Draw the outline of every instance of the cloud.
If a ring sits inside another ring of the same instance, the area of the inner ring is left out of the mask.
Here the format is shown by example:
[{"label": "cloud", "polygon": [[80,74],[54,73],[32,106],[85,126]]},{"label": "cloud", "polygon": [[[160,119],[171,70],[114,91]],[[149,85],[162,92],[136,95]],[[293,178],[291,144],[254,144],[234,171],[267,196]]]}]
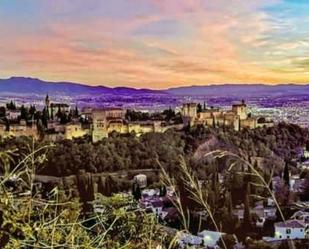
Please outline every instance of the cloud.
[{"label": "cloud", "polygon": [[33,20],[22,24],[7,18],[0,25],[1,38],[0,47],[3,51],[0,56],[2,70],[0,76],[9,76],[13,74],[39,77],[52,80],[65,80],[89,82],[89,84],[126,85],[141,87],[163,88],[182,84],[235,83],[243,82],[252,83],[260,82],[271,83],[289,81],[303,82],[309,79],[300,72],[307,67],[307,60],[298,60],[308,47],[308,42],[300,32],[291,28],[289,35],[285,36],[283,34],[287,27],[296,27],[295,19],[272,13],[267,8],[283,3],[278,0],[254,0],[250,1],[236,0],[218,0],[214,1],[192,0],[148,0],[84,1],[80,0],[74,1],[74,6],[70,0],[37,2],[36,10],[33,14]]}]

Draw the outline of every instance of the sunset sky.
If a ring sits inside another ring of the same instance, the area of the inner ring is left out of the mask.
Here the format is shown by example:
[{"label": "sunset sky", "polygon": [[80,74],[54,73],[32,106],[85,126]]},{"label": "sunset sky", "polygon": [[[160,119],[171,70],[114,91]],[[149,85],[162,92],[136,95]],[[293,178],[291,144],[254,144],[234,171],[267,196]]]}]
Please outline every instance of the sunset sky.
[{"label": "sunset sky", "polygon": [[129,86],[140,88],[163,88],[187,85],[200,85],[228,83],[286,83],[290,82],[303,83],[309,82],[309,0],[303,0],[21,0],[0,0],[0,78],[7,78],[13,76],[28,76],[54,81],[69,81],[85,83],[90,85]]}]

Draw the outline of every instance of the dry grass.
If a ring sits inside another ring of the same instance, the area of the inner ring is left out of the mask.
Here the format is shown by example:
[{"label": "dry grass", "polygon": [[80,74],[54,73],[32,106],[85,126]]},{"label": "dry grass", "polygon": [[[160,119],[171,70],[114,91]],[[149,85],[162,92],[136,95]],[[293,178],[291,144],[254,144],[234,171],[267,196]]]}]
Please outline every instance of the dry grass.
[{"label": "dry grass", "polygon": [[[145,214],[140,210],[127,211],[128,200],[120,196],[114,196],[110,198],[100,196],[101,203],[105,208],[103,213],[93,213],[87,216],[83,215],[81,211],[82,207],[79,201],[74,199],[68,200],[65,195],[64,191],[56,187],[49,193],[49,199],[43,199],[36,191],[34,179],[35,173],[37,169],[46,158],[46,154],[48,150],[52,145],[36,148],[32,144],[29,148],[29,153],[10,170],[10,166],[13,162],[12,155],[19,152],[17,151],[0,152],[0,159],[5,171],[0,182],[0,208],[1,212],[0,223],[0,248],[85,248],[89,249],[98,248],[156,248],[156,246],[164,243],[165,238],[165,234],[161,227],[157,225],[157,220],[155,216],[151,214]],[[9,186],[13,179],[18,180],[14,187]]]}]

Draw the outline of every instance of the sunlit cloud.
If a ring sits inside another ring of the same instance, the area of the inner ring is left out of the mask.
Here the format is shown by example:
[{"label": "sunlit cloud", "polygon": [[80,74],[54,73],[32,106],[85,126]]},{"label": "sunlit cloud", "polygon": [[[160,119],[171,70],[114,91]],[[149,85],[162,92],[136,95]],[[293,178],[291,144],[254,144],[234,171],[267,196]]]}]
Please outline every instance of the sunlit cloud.
[{"label": "sunlit cloud", "polygon": [[123,85],[138,87],[165,88],[180,85],[199,85],[227,83],[306,83],[309,77],[305,72],[309,69],[308,57],[309,43],[307,39],[309,31],[309,19],[303,10],[299,16],[299,5],[292,1],[284,0],[254,0],[250,1],[236,0],[218,0],[214,1],[200,0],[136,0],[128,1],[124,0],[106,1],[93,0],[85,1],[79,0],[75,1],[63,0],[53,1],[25,0],[22,5],[21,1],[3,0],[0,10],[0,31],[1,35],[0,44],[0,78],[9,77],[13,75],[33,76],[48,80],[75,81],[96,85],[118,86]]}]

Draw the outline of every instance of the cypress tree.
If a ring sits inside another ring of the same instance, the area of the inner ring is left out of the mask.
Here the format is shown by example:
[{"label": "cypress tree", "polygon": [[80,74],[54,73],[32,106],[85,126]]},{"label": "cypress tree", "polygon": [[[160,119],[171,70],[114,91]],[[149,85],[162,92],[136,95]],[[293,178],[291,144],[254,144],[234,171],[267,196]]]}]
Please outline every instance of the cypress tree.
[{"label": "cypress tree", "polygon": [[135,200],[138,201],[141,197],[141,190],[139,184],[135,183],[134,182],[133,187],[132,193]]},{"label": "cypress tree", "polygon": [[286,186],[290,187],[290,180],[289,169],[288,162],[286,162],[283,175],[283,179]]},{"label": "cypress tree", "polygon": [[245,229],[251,229],[252,219],[250,211],[250,195],[251,191],[250,188],[250,184],[248,181],[246,184],[245,196],[244,203],[244,221],[243,225]]},{"label": "cypress tree", "polygon": [[160,195],[161,197],[165,196],[167,192],[165,184],[164,186],[163,184],[160,188]]}]

